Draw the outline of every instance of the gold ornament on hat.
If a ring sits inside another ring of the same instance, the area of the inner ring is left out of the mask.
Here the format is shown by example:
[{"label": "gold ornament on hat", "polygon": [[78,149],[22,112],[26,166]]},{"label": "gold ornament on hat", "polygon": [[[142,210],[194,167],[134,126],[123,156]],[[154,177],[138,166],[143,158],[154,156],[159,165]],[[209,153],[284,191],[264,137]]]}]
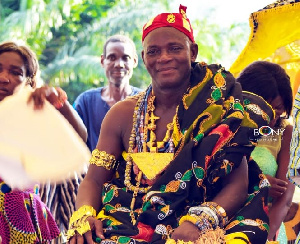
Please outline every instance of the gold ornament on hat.
[{"label": "gold ornament on hat", "polygon": [[175,23],[175,15],[171,14],[170,13],[167,17],[167,22],[171,23]]},{"label": "gold ornament on hat", "polygon": [[182,8],[180,11],[184,19],[187,19],[186,13]]},{"label": "gold ornament on hat", "polygon": [[154,18],[153,16],[152,20],[151,18],[144,27],[143,30],[147,29],[148,27],[152,25]]}]

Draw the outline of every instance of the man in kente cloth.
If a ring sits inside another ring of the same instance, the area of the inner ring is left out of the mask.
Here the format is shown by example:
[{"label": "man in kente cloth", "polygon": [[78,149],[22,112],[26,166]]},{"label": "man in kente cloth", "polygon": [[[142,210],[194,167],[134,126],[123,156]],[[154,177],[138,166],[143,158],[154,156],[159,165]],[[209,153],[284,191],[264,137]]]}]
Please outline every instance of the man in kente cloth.
[{"label": "man in kente cloth", "polygon": [[185,12],[186,8],[180,5],[180,13],[161,13],[144,25],[142,39],[143,44],[142,57],[145,65],[152,78],[152,84],[142,93],[115,104],[104,119],[97,147],[93,152],[88,172],[80,186],[76,202],[77,211],[73,215],[70,221],[68,236],[70,243],[91,243],[95,242],[108,243],[174,243],[178,240],[189,241],[203,240],[211,235],[220,243],[236,238],[247,243],[265,243],[268,231],[267,200],[268,182],[256,165],[249,157],[255,143],[254,129],[267,124],[274,116],[272,108],[259,97],[247,93],[243,99],[241,88],[232,75],[221,66],[195,62],[199,50],[194,40],[192,28]]}]

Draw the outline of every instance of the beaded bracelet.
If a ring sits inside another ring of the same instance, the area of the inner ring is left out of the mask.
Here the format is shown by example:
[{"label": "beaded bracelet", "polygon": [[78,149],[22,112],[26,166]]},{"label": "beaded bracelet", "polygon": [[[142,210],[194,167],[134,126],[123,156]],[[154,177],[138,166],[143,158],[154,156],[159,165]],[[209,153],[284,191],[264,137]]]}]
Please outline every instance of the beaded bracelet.
[{"label": "beaded bracelet", "polygon": [[202,212],[200,215],[200,216],[193,214],[188,214],[184,216],[183,215],[179,221],[179,225],[186,221],[193,223],[199,230],[199,231],[203,233],[207,231],[207,230],[211,230],[217,228],[214,226],[216,226],[213,218]]},{"label": "beaded bracelet", "polygon": [[216,229],[217,227],[224,228],[228,221],[225,210],[220,206],[216,203],[212,202],[205,202],[199,206],[193,207],[190,208],[187,215],[183,216],[179,222],[179,226],[183,221],[188,221],[196,225],[198,229],[202,232],[204,232],[207,230],[212,229]]},{"label": "beaded bracelet", "polygon": [[95,217],[96,215],[96,211],[92,206],[84,205],[78,209],[78,210],[73,213],[70,219],[69,226],[69,228],[66,235],[68,240],[73,236],[75,235],[76,231],[81,235],[82,235],[91,230],[90,227],[89,223],[87,220],[88,217]]},{"label": "beaded bracelet", "polygon": [[208,207],[214,211],[218,217],[219,221],[219,227],[223,229],[228,222],[228,217],[224,208],[221,207],[221,206],[214,202],[205,202],[200,206],[207,207]]},{"label": "beaded bracelet", "polygon": [[94,149],[92,152],[92,156],[89,162],[91,163],[89,164],[93,164],[97,166],[102,167],[108,170],[110,170],[116,168],[117,164],[117,162],[114,155],[109,154],[104,151],[99,151],[98,149]]},{"label": "beaded bracelet", "polygon": [[228,216],[227,218],[226,212],[221,206],[214,202],[205,202],[199,206],[193,207],[192,206],[189,210],[189,213],[192,214],[200,215],[201,212],[204,212],[212,216],[216,219],[217,225],[221,228],[222,228],[226,225],[228,221]]}]

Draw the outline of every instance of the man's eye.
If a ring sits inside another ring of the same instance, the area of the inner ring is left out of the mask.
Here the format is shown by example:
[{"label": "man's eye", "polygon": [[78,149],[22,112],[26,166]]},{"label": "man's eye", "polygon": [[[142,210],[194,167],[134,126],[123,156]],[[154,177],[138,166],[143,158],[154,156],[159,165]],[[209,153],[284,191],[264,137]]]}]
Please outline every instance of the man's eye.
[{"label": "man's eye", "polygon": [[154,49],[150,50],[148,50],[147,53],[149,55],[154,55],[158,53],[158,50]]},{"label": "man's eye", "polygon": [[11,73],[16,76],[21,76],[24,74],[21,72],[12,70]]},{"label": "man's eye", "polygon": [[129,56],[125,56],[124,58],[123,56],[123,61],[127,62],[128,61],[131,59]]},{"label": "man's eye", "polygon": [[176,52],[181,50],[183,48],[176,46],[174,46],[170,48],[170,51]]},{"label": "man's eye", "polygon": [[113,56],[108,56],[106,59],[110,61],[114,61],[115,59],[115,57]]}]

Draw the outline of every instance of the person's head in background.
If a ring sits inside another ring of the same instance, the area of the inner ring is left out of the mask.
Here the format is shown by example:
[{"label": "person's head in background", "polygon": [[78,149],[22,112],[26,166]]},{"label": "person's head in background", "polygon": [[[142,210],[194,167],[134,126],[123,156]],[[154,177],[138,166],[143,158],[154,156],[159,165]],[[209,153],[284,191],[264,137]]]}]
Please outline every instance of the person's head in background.
[{"label": "person's head in background", "polygon": [[288,118],[291,114],[293,103],[293,97],[290,79],[286,72],[280,65],[266,61],[255,61],[246,67],[240,74],[237,78],[237,81],[242,85],[242,90],[251,92],[256,94],[264,98],[274,109],[276,114],[275,119],[271,121],[270,126],[276,127],[280,126],[282,117]]},{"label": "person's head in background", "polygon": [[35,88],[37,80],[37,74],[39,67],[38,61],[34,52],[28,47],[23,45],[19,45],[14,42],[5,42],[0,44],[0,102],[6,97],[12,95],[14,91],[17,86],[23,86],[29,85],[33,88]]},{"label": "person's head in background", "polygon": [[138,62],[138,58],[135,45],[132,40],[128,37],[123,35],[115,35],[108,38],[105,43],[103,48],[103,52],[101,56],[101,65],[105,70],[109,85],[117,87],[121,87],[129,84],[129,81],[132,76],[133,72],[133,68],[137,66]]}]

